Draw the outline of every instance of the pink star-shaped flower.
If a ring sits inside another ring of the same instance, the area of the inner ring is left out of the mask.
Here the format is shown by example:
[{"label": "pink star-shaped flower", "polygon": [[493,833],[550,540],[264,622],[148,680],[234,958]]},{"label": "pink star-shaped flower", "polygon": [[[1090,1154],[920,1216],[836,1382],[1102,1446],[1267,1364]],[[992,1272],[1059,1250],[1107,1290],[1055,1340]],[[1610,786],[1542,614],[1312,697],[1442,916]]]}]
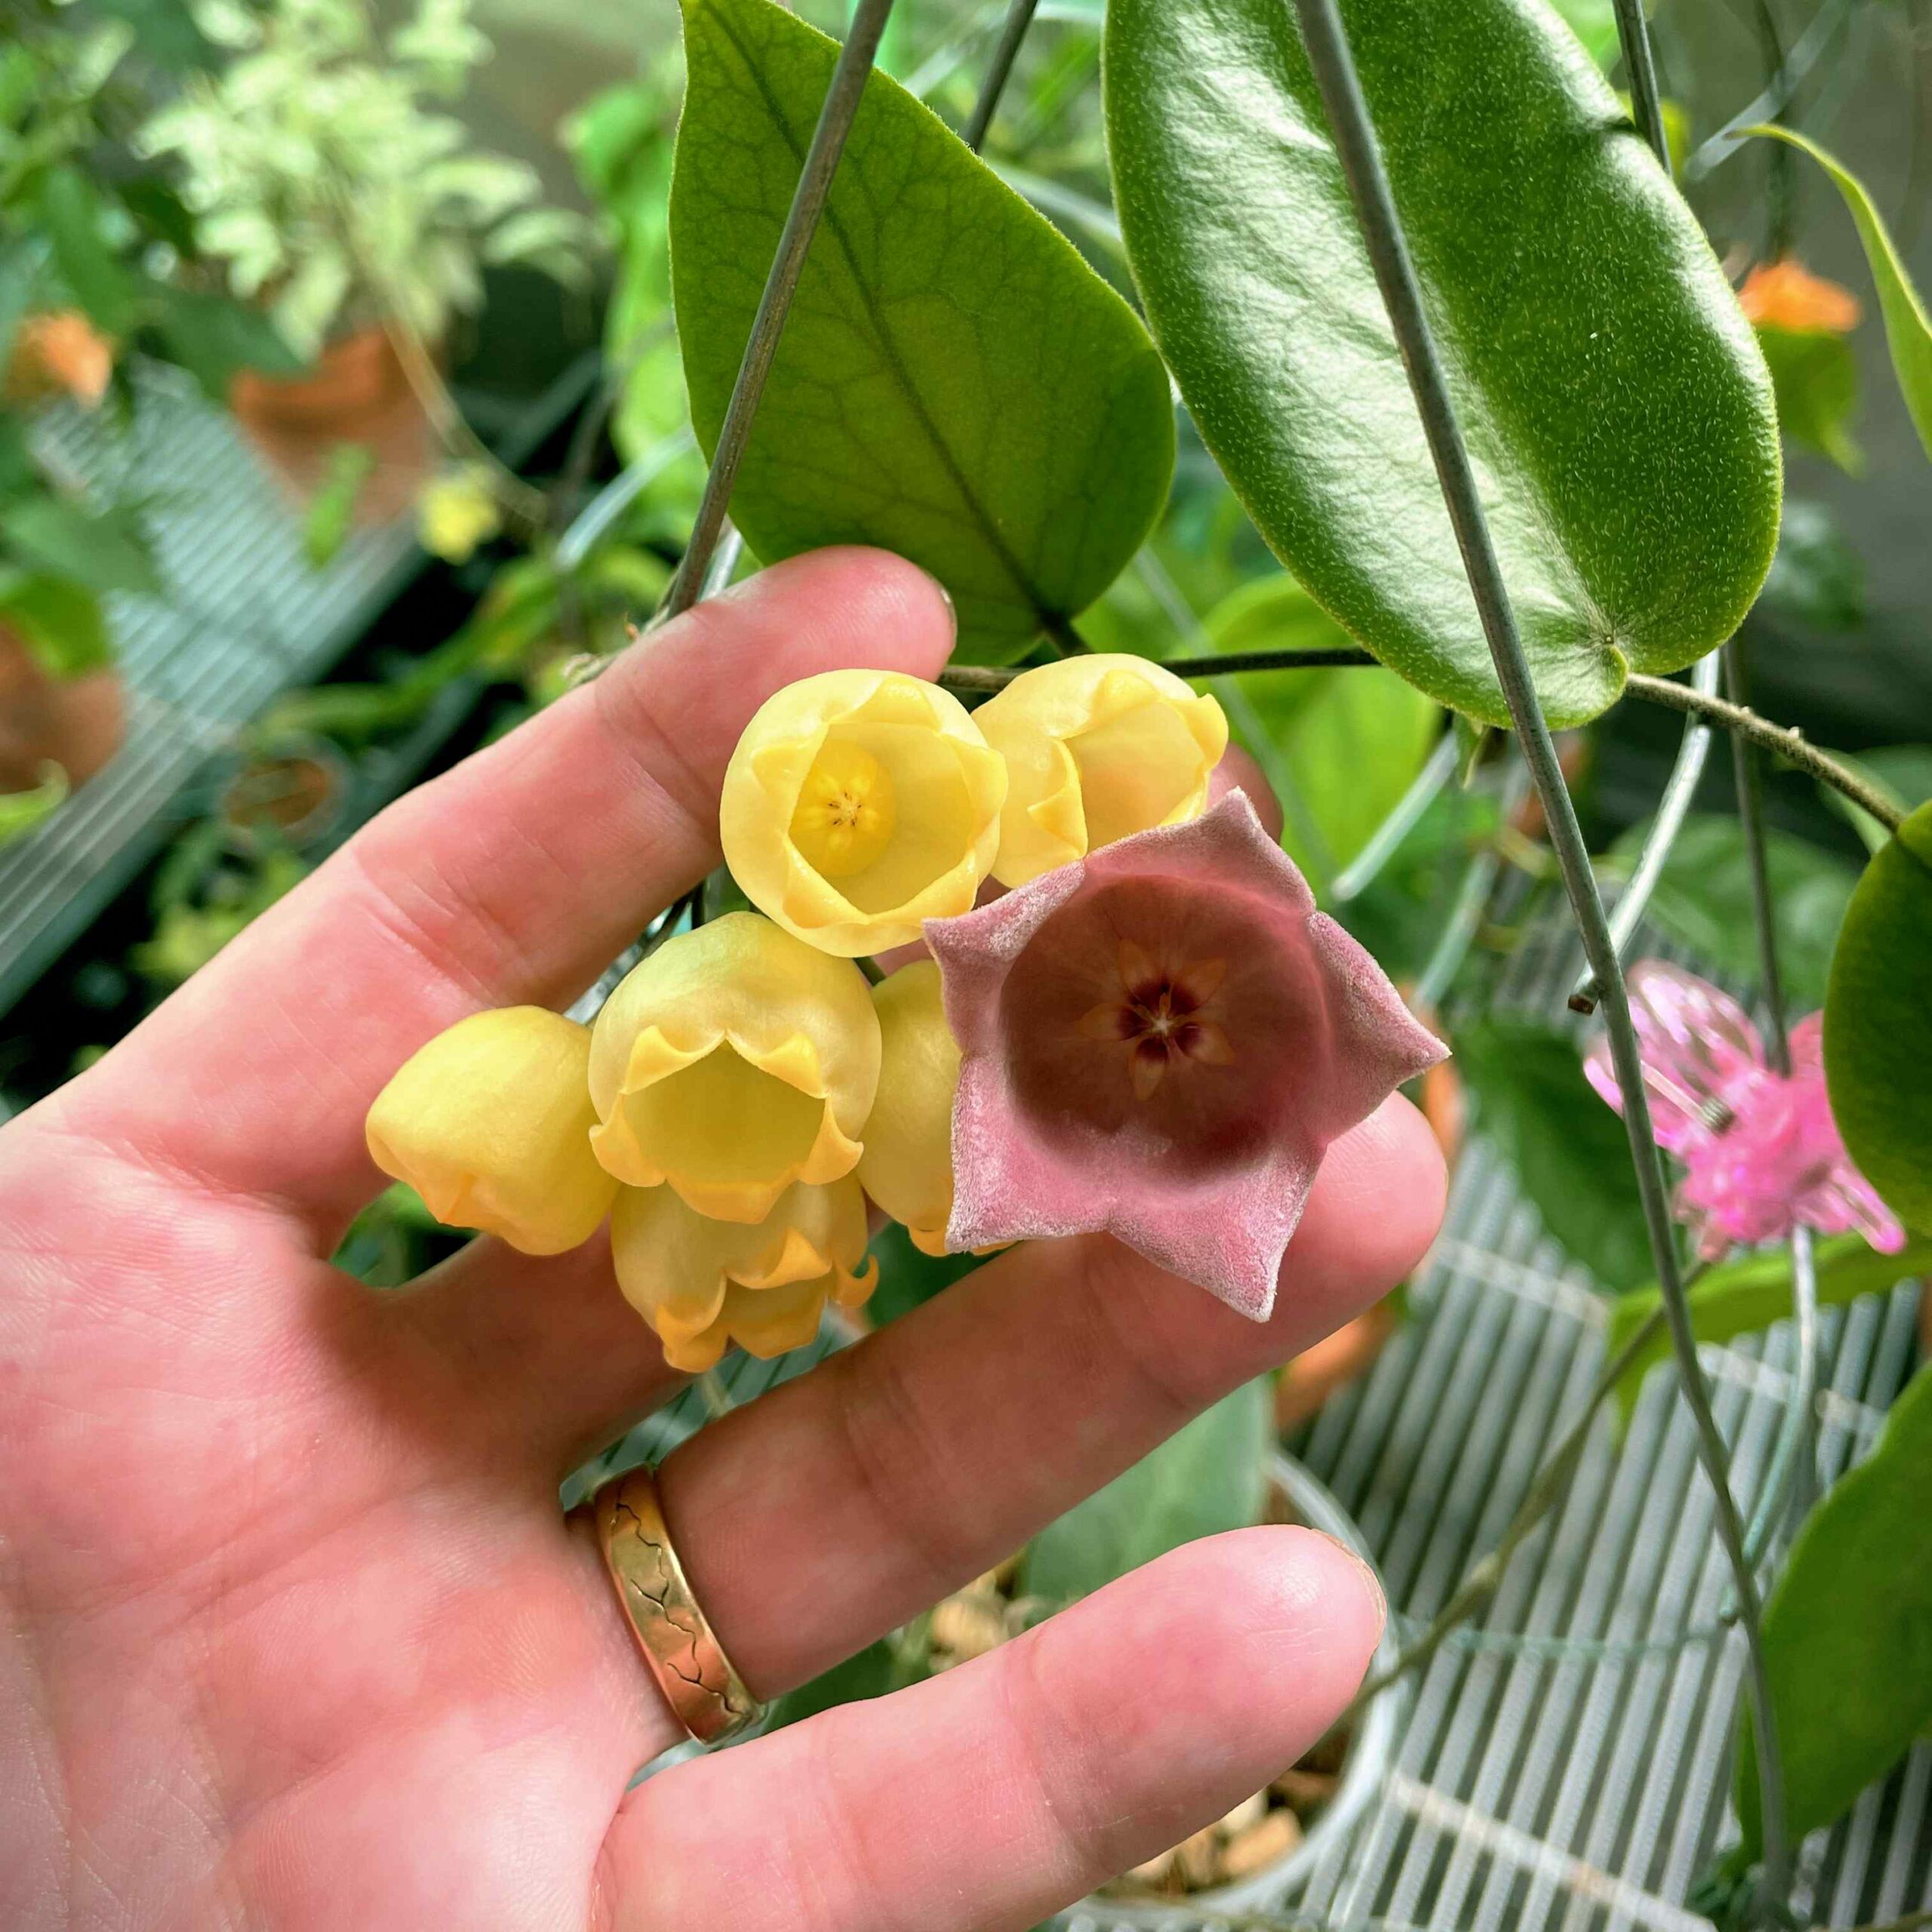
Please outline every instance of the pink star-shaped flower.
[{"label": "pink star-shaped flower", "polygon": [[1102,1229],[1257,1320],[1270,1313],[1281,1262],[1326,1149],[1402,1082],[1444,1057],[1447,1049],[1413,1017],[1374,959],[1334,921],[1317,911],[1306,882],[1235,792],[1196,820],[1124,838],[963,915],[925,925],[963,1064],[952,1129],[955,1191],[947,1244],[956,1251]]},{"label": "pink star-shaped flower", "polygon": [[[1631,1000],[1657,1141],[1686,1168],[1675,1200],[1678,1217],[1694,1230],[1702,1257],[1718,1260],[1732,1246],[1784,1240],[1799,1223],[1828,1234],[1857,1229],[1878,1251],[1896,1253],[1904,1244],[1903,1229],[1850,1161],[1830,1112],[1822,1062],[1822,1015],[1801,1020],[1789,1034],[1792,1072],[1788,1079],[1771,1070],[1758,1030],[1739,1004],[1718,988],[1665,961],[1643,961],[1629,972]],[[1621,1112],[1623,1100],[1605,1040],[1599,1040],[1586,1056],[1585,1072],[1600,1096]]]}]

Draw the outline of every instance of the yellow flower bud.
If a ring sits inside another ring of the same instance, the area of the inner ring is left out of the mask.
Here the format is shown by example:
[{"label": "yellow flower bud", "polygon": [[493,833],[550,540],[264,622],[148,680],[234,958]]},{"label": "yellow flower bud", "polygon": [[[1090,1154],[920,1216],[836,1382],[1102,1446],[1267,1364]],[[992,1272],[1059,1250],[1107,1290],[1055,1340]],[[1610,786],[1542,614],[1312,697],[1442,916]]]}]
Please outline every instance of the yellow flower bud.
[{"label": "yellow flower bud", "polygon": [[1210,775],[1227,746],[1227,726],[1219,704],[1151,661],[1128,654],[1092,654],[1063,659],[1021,673],[974,715],[987,741],[1006,762],[1009,778],[994,875],[1014,887],[1127,835],[1197,817],[1207,802]]},{"label": "yellow flower bud", "polygon": [[905,965],[872,990],[883,1039],[880,1083],[857,1173],[867,1194],[889,1215],[905,1224],[915,1244],[927,1254],[943,1255],[954,1195],[950,1128],[961,1057],[944,1017],[939,968],[929,958]]},{"label": "yellow flower bud", "polygon": [[824,951],[854,958],[917,940],[924,920],[969,910],[998,845],[1005,773],[969,714],[947,691],[902,673],[847,669],[795,681],[768,700],[746,727],[726,773],[719,811],[726,861],[749,900],[787,931]]},{"label": "yellow flower bud", "polygon": [[821,1186],[852,1172],[878,1082],[881,1041],[865,978],[849,961],[830,958],[753,913],[734,913],[664,943],[621,982],[598,1017],[592,1035],[588,1081],[598,1121],[589,1137],[598,1160],[622,1182],[646,1189],[667,1183],[697,1213],[740,1223],[761,1223],[794,1181]]},{"label": "yellow flower bud", "polygon": [[493,1232],[525,1254],[559,1254],[587,1240],[611,1208],[617,1184],[594,1158],[588,1137],[596,1121],[587,1086],[590,1031],[543,1008],[525,1006],[478,1013],[452,1026],[420,1048],[391,1079],[370,1109],[365,1128],[370,1153],[384,1172],[414,1186],[441,1222]]},{"label": "yellow flower bud", "polygon": [[811,1342],[828,1298],[848,1307],[863,1303],[877,1281],[877,1266],[866,1257],[868,1232],[863,1195],[850,1176],[823,1186],[794,1184],[758,1223],[720,1222],[695,1213],[669,1187],[622,1190],[613,1218],[612,1246],[619,1287],[657,1334],[671,1366],[692,1373],[711,1368],[731,1341],[764,1358]]}]

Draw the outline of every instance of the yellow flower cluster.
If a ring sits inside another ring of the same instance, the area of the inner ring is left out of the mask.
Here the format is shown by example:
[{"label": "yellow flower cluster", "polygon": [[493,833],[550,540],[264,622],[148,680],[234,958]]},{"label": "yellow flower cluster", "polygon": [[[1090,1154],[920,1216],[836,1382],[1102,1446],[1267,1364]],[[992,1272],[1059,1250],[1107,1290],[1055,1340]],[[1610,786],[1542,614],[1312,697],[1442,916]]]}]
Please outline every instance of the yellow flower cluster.
[{"label": "yellow flower cluster", "polygon": [[1227,736],[1218,706],[1143,659],[1093,655],[1024,672],[974,715],[939,687],[897,673],[838,671],[780,691],[752,718],[726,772],[719,815],[726,860],[757,912],[732,913],[662,943],[619,984],[589,1029],[528,1006],[474,1014],[427,1043],[392,1079],[368,1114],[367,1143],[383,1171],[414,1185],[440,1220],[492,1233],[529,1254],[555,1255],[586,1241],[608,1214],[617,1282],[683,1371],[708,1370],[731,1342],[765,1356],[809,1342],[829,1302],[854,1308],[872,1291],[866,1198],[905,1225],[921,1250],[943,1254],[954,1192],[949,1134],[961,1058],[944,1017],[938,968],[921,959],[870,987],[853,960],[918,939],[924,921],[968,911],[989,875],[1012,885],[1128,833],[1196,816]]}]

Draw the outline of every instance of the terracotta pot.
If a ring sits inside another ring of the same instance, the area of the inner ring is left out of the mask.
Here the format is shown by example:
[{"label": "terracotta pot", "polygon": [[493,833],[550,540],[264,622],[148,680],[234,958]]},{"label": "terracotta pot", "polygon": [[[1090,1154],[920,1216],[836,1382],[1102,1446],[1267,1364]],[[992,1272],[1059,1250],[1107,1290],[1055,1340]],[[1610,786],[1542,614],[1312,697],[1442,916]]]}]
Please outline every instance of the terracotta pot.
[{"label": "terracotta pot", "polygon": [[118,672],[110,667],[70,681],[53,678],[15,633],[0,625],[0,793],[31,790],[40,784],[43,765],[51,761],[66,771],[70,786],[77,789],[108,762],[122,742],[125,728],[124,692]]},{"label": "terracotta pot", "polygon": [[312,371],[299,377],[278,377],[245,369],[235,375],[229,390],[230,408],[245,434],[297,506],[305,505],[327,474],[331,453],[340,444],[357,444],[374,452],[377,466],[357,498],[356,520],[359,524],[391,520],[408,510],[435,467],[435,439],[429,422],[408,381],[392,343],[380,324],[370,324],[326,346]]}]

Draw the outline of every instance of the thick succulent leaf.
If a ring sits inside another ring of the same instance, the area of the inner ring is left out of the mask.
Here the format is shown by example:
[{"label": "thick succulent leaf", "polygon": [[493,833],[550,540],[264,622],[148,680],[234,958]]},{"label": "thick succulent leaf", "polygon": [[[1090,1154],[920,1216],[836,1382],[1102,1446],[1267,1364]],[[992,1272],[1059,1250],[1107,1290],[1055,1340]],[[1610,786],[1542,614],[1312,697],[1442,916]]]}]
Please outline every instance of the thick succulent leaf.
[{"label": "thick succulent leaf", "polygon": [[1909,414],[1928,457],[1932,457],[1932,324],[1890,232],[1864,184],[1823,149],[1792,130],[1767,123],[1749,131],[1786,142],[1808,155],[1823,168],[1839,190],[1854,220],[1875,280],[1893,365]]},{"label": "thick succulent leaf", "polygon": [[[1694,1329],[1700,1341],[1718,1344],[1769,1327],[1792,1313],[1792,1272],[1790,1252],[1783,1248],[1749,1254],[1706,1269],[1687,1291]],[[1863,1294],[1887,1291],[1900,1281],[1932,1270],[1932,1239],[1915,1239],[1899,1254],[1881,1254],[1857,1234],[1820,1239],[1814,1248],[1817,1297],[1820,1306],[1841,1306]],[[1638,1354],[1620,1378],[1613,1392],[1619,1435],[1626,1429],[1649,1370],[1673,1359],[1669,1333],[1660,1330]],[[1605,1357],[1614,1356],[1661,1305],[1660,1292],[1654,1284],[1621,1294],[1612,1305],[1604,1343]]]},{"label": "thick succulent leaf", "polygon": [[[734,494],[731,511],[754,549],[767,560],[840,541],[880,544],[921,564],[946,584],[959,611],[962,657],[1016,656],[1041,629],[1091,603],[1131,558],[1164,500],[1174,455],[1168,375],[1137,317],[1060,235],[897,84],[877,73],[869,81],[795,297]],[[835,44],[769,0],[686,0],[688,93],[673,174],[670,235],[674,301],[695,426],[707,454],[713,448],[835,57]]]},{"label": "thick succulent leaf", "polygon": [[[1786,1787],[1786,1825],[1794,1840],[1830,1823],[1903,1754],[1932,1719],[1932,1369],[1921,1368],[1897,1401],[1872,1456],[1844,1476],[1806,1518],[1764,1613],[1764,1648]],[[1738,1756],[1734,1793],[1743,1838],[1734,1862],[1745,1864],[1761,1854],[1755,1740],[1747,1717]]]},{"label": "thick succulent leaf", "polygon": [[[1761,583],[1776,540],[1781,467],[1769,377],[1753,337],[1699,228],[1574,37],[1540,0],[1349,0],[1343,11],[1541,699],[1556,722],[1580,722],[1614,700],[1630,668],[1657,673],[1685,666],[1730,635]],[[1151,324],[1204,438],[1270,544],[1317,598],[1384,662],[1439,700],[1491,724],[1507,716],[1424,438],[1294,23],[1284,0],[1113,0],[1106,35],[1106,99],[1116,195],[1133,270]]]},{"label": "thick succulent leaf", "polygon": [[1932,1234],[1932,802],[1914,811],[1871,860],[1852,897],[1834,954],[1825,1004],[1824,1054],[1829,1097],[1835,1118],[1854,1163],[1903,1221],[1917,1230]]}]

